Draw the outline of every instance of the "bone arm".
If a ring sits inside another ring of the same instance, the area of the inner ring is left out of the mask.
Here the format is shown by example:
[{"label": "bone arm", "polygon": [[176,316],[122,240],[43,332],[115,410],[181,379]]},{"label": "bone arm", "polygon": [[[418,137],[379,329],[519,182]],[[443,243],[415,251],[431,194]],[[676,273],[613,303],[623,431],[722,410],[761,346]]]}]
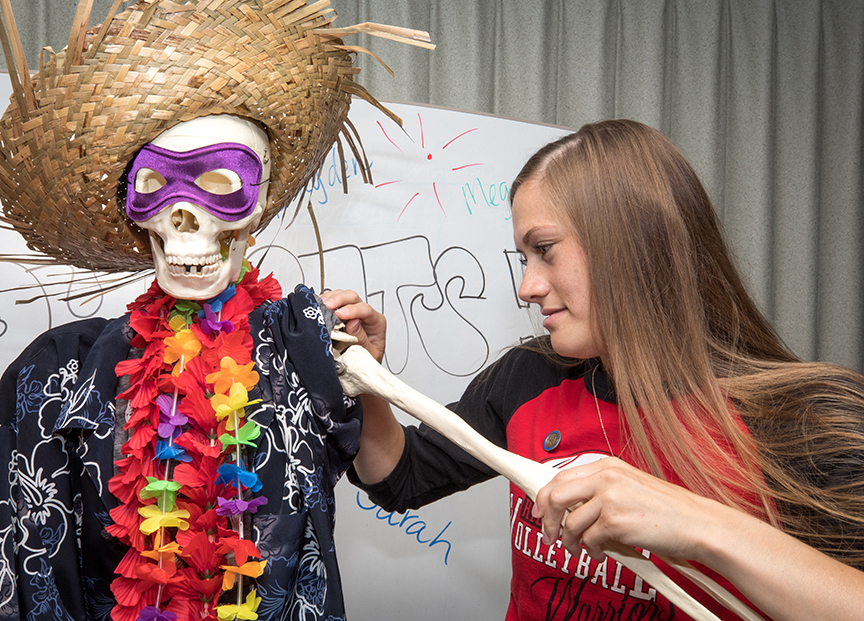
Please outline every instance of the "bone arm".
[{"label": "bone arm", "polygon": [[350,347],[339,358],[345,369],[340,377],[344,392],[350,396],[369,394],[382,398],[426,424],[518,486],[532,497],[555,476],[555,469],[507,451],[487,440],[460,417],[428,397],[409,387],[377,363],[367,351],[360,347]]},{"label": "bone arm", "polygon": [[[537,492],[551,480],[558,471],[554,468],[509,452],[493,444],[452,411],[408,386],[384,368],[363,347],[351,346],[338,355],[337,366],[343,390],[349,396],[368,394],[384,399],[432,428],[522,489],[532,500],[536,499]],[[632,547],[616,542],[609,542],[602,548],[605,553],[641,577],[696,621],[713,621],[719,619],[668,577],[655,565]],[[682,560],[664,556],[663,560],[712,595],[715,599],[747,621],[763,621],[760,617],[721,586]]]}]

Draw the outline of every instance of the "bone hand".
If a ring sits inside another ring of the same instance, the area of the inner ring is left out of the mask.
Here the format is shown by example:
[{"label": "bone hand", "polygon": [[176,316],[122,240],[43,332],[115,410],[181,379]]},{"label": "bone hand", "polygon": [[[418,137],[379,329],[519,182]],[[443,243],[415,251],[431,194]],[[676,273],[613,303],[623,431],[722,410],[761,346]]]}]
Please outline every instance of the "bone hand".
[{"label": "bone hand", "polygon": [[[490,442],[455,413],[408,386],[384,368],[362,347],[350,346],[340,354],[336,352],[339,377],[345,394],[352,396],[368,394],[380,397],[439,432],[451,441],[522,489],[532,500],[536,499],[537,492],[555,476],[557,469],[506,451]],[[680,587],[649,560],[633,548],[616,542],[610,542],[602,547],[603,552],[641,577],[696,621],[716,621],[717,617]],[[685,561],[663,556],[664,561],[686,575],[722,604],[748,621],[763,621],[760,617],[717,583],[697,571]],[[342,336],[333,339],[343,343],[347,342]]]}]

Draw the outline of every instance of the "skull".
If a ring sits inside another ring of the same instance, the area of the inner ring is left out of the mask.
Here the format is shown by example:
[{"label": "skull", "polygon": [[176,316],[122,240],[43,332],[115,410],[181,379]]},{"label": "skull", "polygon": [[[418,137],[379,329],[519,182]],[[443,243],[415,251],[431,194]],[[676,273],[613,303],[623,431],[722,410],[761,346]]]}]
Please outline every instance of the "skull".
[{"label": "skull", "polygon": [[269,145],[266,133],[251,121],[230,115],[211,115],[180,123],[165,131],[142,149],[133,162],[127,190],[127,214],[149,233],[158,283],[166,293],[180,299],[203,300],[216,296],[239,277],[249,234],[257,227],[266,202],[270,168]]}]

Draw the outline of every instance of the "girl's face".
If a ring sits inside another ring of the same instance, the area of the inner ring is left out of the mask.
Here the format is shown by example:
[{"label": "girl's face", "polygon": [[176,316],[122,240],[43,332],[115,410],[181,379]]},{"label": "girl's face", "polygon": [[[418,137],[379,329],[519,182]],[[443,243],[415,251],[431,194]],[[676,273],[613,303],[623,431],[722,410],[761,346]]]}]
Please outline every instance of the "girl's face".
[{"label": "girl's face", "polygon": [[518,294],[524,302],[538,304],[544,317],[543,325],[550,333],[552,346],[560,356],[583,359],[605,355],[605,345],[592,328],[591,315],[593,305],[586,253],[566,221],[550,206],[540,184],[531,179],[519,188],[512,205],[515,246],[523,257],[525,272]]}]

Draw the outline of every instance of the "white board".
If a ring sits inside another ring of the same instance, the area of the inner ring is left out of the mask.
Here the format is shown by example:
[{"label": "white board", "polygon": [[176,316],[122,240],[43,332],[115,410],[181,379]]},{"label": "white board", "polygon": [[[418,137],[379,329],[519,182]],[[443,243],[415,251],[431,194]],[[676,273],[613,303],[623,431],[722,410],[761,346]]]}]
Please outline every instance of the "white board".
[{"label": "white board", "polygon": [[[324,287],[355,289],[388,317],[387,366],[407,383],[443,403],[456,400],[472,376],[520,338],[534,333],[528,315],[514,293],[520,273],[513,249],[507,188],[523,163],[539,147],[569,130],[423,106],[388,104],[404,120],[402,129],[370,105],[356,101],[349,115],[361,134],[375,183],[365,186],[347,147],[349,195],[342,194],[341,171],[334,148],[306,200],[311,200],[324,247]],[[384,513],[345,480],[337,486],[337,545],[349,619],[502,619],[507,608],[509,588],[508,486],[499,479],[401,516]],[[84,303],[45,298],[23,306],[14,302],[43,293],[72,270],[11,264],[3,266],[0,289],[33,285],[34,289],[0,293],[0,367],[5,368],[31,340],[44,330],[84,316],[117,317],[150,282],[136,284]],[[263,257],[262,273],[274,272],[286,292],[299,282],[321,289],[316,237],[305,205],[290,228],[276,220],[261,233],[249,259],[254,263]],[[0,243],[7,254],[26,251],[18,234],[0,230]]]}]

